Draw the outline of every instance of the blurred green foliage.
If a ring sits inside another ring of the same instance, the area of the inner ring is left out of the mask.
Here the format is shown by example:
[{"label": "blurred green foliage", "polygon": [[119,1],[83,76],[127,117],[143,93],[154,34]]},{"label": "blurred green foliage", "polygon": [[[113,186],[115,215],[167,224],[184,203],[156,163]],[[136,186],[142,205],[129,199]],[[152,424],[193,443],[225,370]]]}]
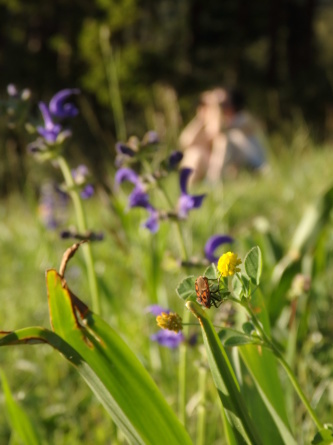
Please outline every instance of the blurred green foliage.
[{"label": "blurred green foliage", "polygon": [[[312,140],[330,140],[333,136],[333,102],[332,23],[333,7],[327,2],[316,2],[311,0],[255,2],[250,4],[245,0],[217,2],[208,0],[203,4],[197,0],[165,0],[156,2],[149,0],[104,0],[67,2],[63,0],[45,3],[34,0],[28,2],[0,0],[0,97],[5,97],[6,86],[12,82],[20,88],[30,88],[33,93],[33,115],[36,120],[40,119],[37,107],[38,99],[48,101],[57,90],[69,87],[80,87],[83,93],[79,100],[81,115],[76,121],[77,146],[70,148],[74,158],[79,152],[83,161],[88,162],[101,180],[114,155],[114,144],[117,139],[135,134],[141,137],[147,129],[157,130],[163,141],[176,147],[180,128],[193,116],[199,92],[217,85],[240,86],[246,93],[250,110],[261,117],[271,137],[272,148],[278,155],[284,147],[300,143],[305,146]],[[29,139],[22,128],[9,132],[0,121],[1,156],[9,164],[5,174],[0,173],[0,190],[3,195],[13,188],[23,189],[27,171],[25,148]]]},{"label": "blurred green foliage", "polygon": [[11,82],[29,87],[45,98],[62,87],[78,86],[89,92],[98,101],[94,104],[100,112],[109,102],[108,81],[105,69],[106,60],[102,40],[107,38],[111,46],[117,66],[122,97],[129,110],[138,106],[139,110],[151,103],[151,85],[155,83],[166,84],[174,88],[179,97],[190,99],[204,89],[219,84],[240,85],[248,94],[250,102],[256,110],[276,125],[275,119],[289,116],[294,108],[301,109],[305,117],[320,126],[323,122],[327,106],[332,106],[332,47],[331,28],[332,6],[327,2],[316,2],[311,0],[255,2],[250,4],[245,0],[217,2],[208,0],[203,4],[197,0],[186,1],[166,0],[156,2],[149,0],[104,0],[68,2],[61,0],[48,3],[0,0],[0,65],[3,74],[0,81],[1,91]]}]

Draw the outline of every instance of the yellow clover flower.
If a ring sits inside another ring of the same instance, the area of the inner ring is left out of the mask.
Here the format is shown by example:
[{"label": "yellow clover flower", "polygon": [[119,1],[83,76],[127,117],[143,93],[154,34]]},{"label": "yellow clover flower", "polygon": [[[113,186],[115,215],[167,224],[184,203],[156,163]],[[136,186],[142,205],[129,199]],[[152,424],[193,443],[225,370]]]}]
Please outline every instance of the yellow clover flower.
[{"label": "yellow clover flower", "polygon": [[157,325],[163,329],[165,329],[176,332],[177,333],[182,330],[183,326],[182,325],[182,319],[177,313],[171,312],[170,313],[162,312],[161,314],[156,317]]},{"label": "yellow clover flower", "polygon": [[235,253],[231,252],[228,252],[224,254],[219,258],[217,268],[220,273],[222,277],[226,277],[234,275],[236,272],[240,272],[240,267],[236,267],[242,263],[241,259],[239,259]]}]

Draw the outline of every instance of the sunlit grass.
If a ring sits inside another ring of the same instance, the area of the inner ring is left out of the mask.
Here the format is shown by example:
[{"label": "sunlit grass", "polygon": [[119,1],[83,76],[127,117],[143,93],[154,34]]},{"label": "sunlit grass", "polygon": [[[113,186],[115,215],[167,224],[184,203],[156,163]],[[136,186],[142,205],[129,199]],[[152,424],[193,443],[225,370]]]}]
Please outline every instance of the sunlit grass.
[{"label": "sunlit grass", "polygon": [[[93,245],[97,276],[102,284],[102,315],[126,340],[152,374],[169,402],[176,409],[177,373],[175,362],[177,355],[174,351],[160,349],[149,341],[149,335],[156,330],[153,320],[145,312],[146,305],[158,303],[180,311],[182,304],[174,290],[183,275],[176,262],[180,258],[170,226],[163,223],[160,231],[154,238],[140,227],[141,209],[124,213],[125,201],[120,203],[121,210],[117,212],[100,202],[98,196],[86,204],[89,227],[105,232],[105,241]],[[217,186],[201,183],[195,189],[209,193],[201,210],[190,213],[189,223],[190,229],[185,236],[190,252],[195,256],[202,255],[204,243],[213,233],[226,233],[235,237],[235,247],[245,251],[244,240],[253,237],[264,220],[286,251],[290,239],[307,205],[333,183],[331,169],[333,153],[330,149],[313,149],[297,154],[283,152],[281,158],[272,158],[270,170],[261,176],[241,171],[236,178],[229,178]],[[81,379],[60,356],[46,347],[1,348],[1,366],[7,376],[13,392],[34,420],[49,444],[110,443],[125,443],[104,411]],[[14,195],[0,203],[0,241],[2,246],[0,261],[0,295],[1,299],[0,328],[6,330],[33,325],[49,326],[45,280],[45,269],[59,267],[62,254],[72,241],[58,239],[58,232],[45,230],[38,218],[37,205],[33,200]],[[322,284],[318,282],[314,284],[321,306],[315,306],[308,327],[314,331],[307,334],[304,346],[299,348],[300,378],[310,395],[314,389],[319,412],[325,420],[333,386],[329,374],[331,368],[326,357],[312,339],[322,322],[328,332],[332,326],[330,312],[332,293],[327,293],[325,278]],[[90,304],[83,260],[78,254],[68,267],[67,279],[73,291]],[[195,371],[201,354],[194,348],[189,353],[190,368],[188,409],[190,418],[189,433],[195,432],[195,395],[198,390]],[[6,419],[3,415],[0,420],[0,443],[7,443],[11,434]],[[215,405],[215,393],[209,376],[208,394],[210,407]],[[212,415],[208,420],[208,432],[216,420]],[[301,418],[302,410],[296,413],[296,419]],[[306,375],[303,368],[309,367],[310,373]],[[332,245],[332,232],[327,238]],[[171,189],[177,189],[177,185],[170,185]],[[325,318],[318,320],[326,311]]]}]

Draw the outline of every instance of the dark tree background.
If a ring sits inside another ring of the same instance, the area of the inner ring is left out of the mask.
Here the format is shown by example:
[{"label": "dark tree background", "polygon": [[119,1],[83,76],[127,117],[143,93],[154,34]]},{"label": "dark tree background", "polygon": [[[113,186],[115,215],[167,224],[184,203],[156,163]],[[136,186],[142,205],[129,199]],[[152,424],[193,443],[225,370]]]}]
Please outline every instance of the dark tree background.
[{"label": "dark tree background", "polygon": [[[309,127],[313,138],[322,141],[332,134],[333,84],[333,4],[327,0],[275,0],[250,2],[246,0],[201,0],[54,0],[46,3],[36,0],[0,0],[0,90],[5,95],[6,86],[11,82],[21,88],[28,87],[33,91],[36,101],[42,98],[47,101],[57,90],[67,87],[79,87],[85,94],[82,102],[84,126],[78,121],[83,148],[87,153],[93,143],[95,163],[103,162],[103,153],[122,133],[117,126],[117,91],[120,92],[128,134],[135,132],[141,133],[158,122],[161,110],[172,117],[177,111],[185,122],[193,115],[195,101],[202,90],[220,85],[239,86],[245,91],[250,108],[265,121],[268,131],[294,131],[295,127],[283,125],[293,121],[296,114]],[[183,123],[178,120],[171,141],[176,141],[176,133]],[[119,91],[113,77],[116,71]]]}]

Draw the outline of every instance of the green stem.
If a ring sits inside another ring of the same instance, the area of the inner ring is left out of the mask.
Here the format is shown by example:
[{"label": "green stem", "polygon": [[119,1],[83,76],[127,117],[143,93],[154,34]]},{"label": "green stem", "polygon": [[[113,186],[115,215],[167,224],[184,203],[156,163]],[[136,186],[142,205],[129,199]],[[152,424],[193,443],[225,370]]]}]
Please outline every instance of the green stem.
[{"label": "green stem", "polygon": [[245,303],[241,302],[241,305],[246,309],[250,316],[252,322],[257,330],[260,334],[264,340],[269,346],[285,370],[296,392],[303,403],[309,414],[316,425],[319,431],[325,428],[318,418],[315,412],[311,406],[303,391],[298,382],[292,370],[288,364],[279,350],[265,332],[257,318],[250,307]]},{"label": "green stem", "polygon": [[[78,192],[75,188],[75,184],[69,167],[67,161],[60,155],[57,160],[73,203],[76,217],[78,231],[84,235],[87,231],[87,225],[85,215],[80,197]],[[100,303],[96,276],[90,243],[86,243],[82,245],[82,249],[87,269],[88,280],[92,301],[93,312],[100,313]]]},{"label": "green stem", "polygon": [[[185,342],[181,342],[179,349],[179,358],[178,379],[179,383],[178,384],[178,400],[179,418],[183,425],[186,426],[186,384],[187,378],[186,380],[187,370],[187,346]],[[183,319],[186,324],[188,323],[190,317],[190,313],[185,307],[182,319]],[[188,332],[188,327],[187,326],[183,331],[185,338]]]},{"label": "green stem", "polygon": [[206,382],[207,370],[203,367],[199,367],[199,389],[200,399],[198,408],[197,431],[197,438],[196,445],[205,445],[205,436],[206,414]]},{"label": "green stem", "polygon": [[[179,417],[184,426],[186,425],[186,389],[187,361],[187,347],[186,343],[181,343],[179,351],[179,365],[178,374],[179,384],[178,395]],[[188,261],[188,255],[184,238],[180,223],[178,220],[174,222],[176,229],[179,244],[182,257],[185,261]],[[183,331],[185,338],[188,333],[188,326],[190,318],[190,313],[185,306],[184,309],[182,319],[185,326]],[[171,209],[172,207],[172,203],[165,189],[159,181],[158,185],[160,190],[164,196]]]},{"label": "green stem", "polygon": [[[174,223],[176,227],[177,237],[178,235],[178,240],[182,257],[185,262],[188,262],[189,258],[187,251],[186,245],[184,239],[183,233],[181,227],[181,223],[179,220],[175,220]],[[171,209],[173,208],[173,205],[170,198],[169,198],[168,194],[165,189],[161,183],[162,182],[158,182],[158,184],[159,188],[168,204]]]},{"label": "green stem", "polygon": [[106,78],[108,86],[110,103],[113,111],[115,123],[117,139],[125,141],[127,137],[126,132],[126,128],[123,107],[120,91],[117,70],[110,41],[110,32],[108,26],[102,26],[99,33],[100,39],[100,45],[106,74]]}]

